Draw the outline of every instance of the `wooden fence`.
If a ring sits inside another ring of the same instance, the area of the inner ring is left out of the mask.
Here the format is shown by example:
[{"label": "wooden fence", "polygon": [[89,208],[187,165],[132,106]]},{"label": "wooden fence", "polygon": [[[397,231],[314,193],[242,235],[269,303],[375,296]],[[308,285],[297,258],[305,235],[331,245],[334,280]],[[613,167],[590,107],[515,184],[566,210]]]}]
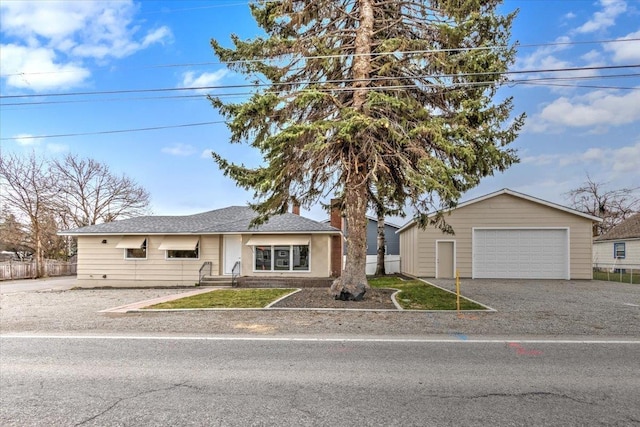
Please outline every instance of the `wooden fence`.
[{"label": "wooden fence", "polygon": [[[5,280],[22,279],[37,278],[36,264],[35,261],[14,261],[12,260],[0,262],[0,281]],[[44,265],[44,274],[49,277],[73,275],[77,274],[77,264],[74,262],[67,262],[52,260],[45,260]]]}]

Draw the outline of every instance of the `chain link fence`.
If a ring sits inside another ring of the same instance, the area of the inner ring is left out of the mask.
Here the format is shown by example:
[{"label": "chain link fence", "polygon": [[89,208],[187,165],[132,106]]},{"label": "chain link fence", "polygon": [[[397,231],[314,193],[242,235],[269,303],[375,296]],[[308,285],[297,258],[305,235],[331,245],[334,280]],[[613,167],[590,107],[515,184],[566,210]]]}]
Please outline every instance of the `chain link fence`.
[{"label": "chain link fence", "polygon": [[613,264],[601,263],[595,263],[593,266],[593,279],[596,280],[612,281],[635,284],[640,284],[640,265],[636,265],[617,263]]}]

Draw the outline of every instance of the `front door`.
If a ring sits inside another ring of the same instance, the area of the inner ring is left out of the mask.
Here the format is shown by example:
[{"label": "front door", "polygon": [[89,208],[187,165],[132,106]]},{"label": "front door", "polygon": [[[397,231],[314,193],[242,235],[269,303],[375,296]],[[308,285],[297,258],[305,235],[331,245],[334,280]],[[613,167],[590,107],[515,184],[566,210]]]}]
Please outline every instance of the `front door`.
[{"label": "front door", "polygon": [[223,259],[224,269],[223,271],[225,275],[232,275],[232,270],[236,262],[241,260],[242,240],[241,236],[237,235],[223,235],[223,248],[224,246]]},{"label": "front door", "polygon": [[436,251],[436,278],[454,278],[454,261],[455,257],[454,248],[454,241],[438,241]]}]

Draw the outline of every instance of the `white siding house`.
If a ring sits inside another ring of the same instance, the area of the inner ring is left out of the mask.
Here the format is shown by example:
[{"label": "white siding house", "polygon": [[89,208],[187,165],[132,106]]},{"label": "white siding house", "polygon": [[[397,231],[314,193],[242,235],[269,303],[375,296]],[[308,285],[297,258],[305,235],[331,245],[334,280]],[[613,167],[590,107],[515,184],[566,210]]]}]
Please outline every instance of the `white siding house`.
[{"label": "white siding house", "polygon": [[594,248],[593,261],[594,267],[601,269],[613,270],[629,268],[640,269],[640,213],[636,213],[604,234],[596,238],[593,244]]},{"label": "white siding house", "polygon": [[257,214],[248,207],[231,206],[227,208],[186,216],[145,216],[89,226],[61,232],[59,234],[77,237],[78,243],[78,286],[90,287],[193,286],[205,277],[209,280],[224,280],[236,275],[242,278],[258,277],[272,280],[294,278],[302,280],[329,278],[339,273],[339,266],[333,265],[331,243],[334,237],[341,239],[341,231],[331,226],[291,213],[274,216],[261,226],[251,227],[251,221]]}]

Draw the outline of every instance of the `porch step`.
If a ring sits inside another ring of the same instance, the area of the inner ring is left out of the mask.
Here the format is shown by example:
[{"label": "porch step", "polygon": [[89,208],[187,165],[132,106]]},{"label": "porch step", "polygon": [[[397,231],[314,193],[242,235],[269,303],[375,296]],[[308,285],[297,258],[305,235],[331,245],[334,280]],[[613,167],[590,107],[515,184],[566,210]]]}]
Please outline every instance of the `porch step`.
[{"label": "porch step", "polygon": [[201,279],[200,284],[203,286],[232,286],[232,281],[231,277],[222,276],[206,276]]},{"label": "porch step", "polygon": [[274,288],[285,287],[294,287],[298,288],[303,287],[330,287],[334,279],[335,278],[294,278],[272,277],[250,277],[242,276],[237,278],[237,286],[244,288],[259,288],[270,287]]}]

